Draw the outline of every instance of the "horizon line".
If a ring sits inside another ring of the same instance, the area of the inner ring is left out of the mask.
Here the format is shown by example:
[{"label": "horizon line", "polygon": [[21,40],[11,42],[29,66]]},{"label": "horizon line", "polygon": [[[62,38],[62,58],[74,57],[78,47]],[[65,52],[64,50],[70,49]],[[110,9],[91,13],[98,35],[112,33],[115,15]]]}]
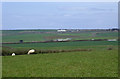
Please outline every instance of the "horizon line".
[{"label": "horizon line", "polygon": [[[55,29],[2,29],[2,31],[5,30],[59,30],[57,28]],[[110,29],[120,29],[118,28],[88,28],[86,29],[78,29],[80,30],[97,30]],[[77,30],[77,28],[70,28],[76,30]],[[64,28],[67,30],[69,29]],[[59,27],[59,29],[60,29],[60,28]]]}]

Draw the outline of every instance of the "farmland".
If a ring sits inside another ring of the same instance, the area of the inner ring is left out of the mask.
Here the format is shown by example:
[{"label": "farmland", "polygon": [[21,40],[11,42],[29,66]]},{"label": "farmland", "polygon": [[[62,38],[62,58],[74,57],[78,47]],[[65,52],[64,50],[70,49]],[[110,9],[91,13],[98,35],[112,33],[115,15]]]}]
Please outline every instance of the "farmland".
[{"label": "farmland", "polygon": [[75,40],[78,39],[76,40],[85,39],[117,39],[118,33],[119,32],[109,31],[83,31],[75,32],[77,31],[73,32],[59,33],[55,30],[11,30],[9,31],[5,30],[1,32],[3,33],[3,38],[2,42],[19,42],[19,40],[24,40],[25,42],[38,41],[44,41],[57,39],[66,38],[72,38],[70,39]]},{"label": "farmland", "polygon": [[[37,43],[29,43],[9,44],[3,44],[3,52],[5,56],[2,57],[3,65],[2,63],[3,67],[2,73],[3,77],[117,77],[118,75],[118,41],[72,41],[68,42],[57,42]],[[4,43],[9,42],[19,42],[19,40],[23,40],[24,42],[41,41],[47,41],[57,39],[67,38],[71,38],[71,40],[77,40],[84,39],[82,40],[91,39],[118,39],[118,32],[114,31],[105,31],[101,30],[95,31],[87,31],[71,32],[59,33],[55,31],[57,30],[10,30],[8,31],[3,31],[3,38],[2,42]],[[26,55],[29,49],[34,49],[36,50],[36,54],[28,55]],[[14,52],[17,54],[19,53],[20,55],[16,55],[15,57],[9,56]],[[58,51],[60,52],[55,52],[49,53],[49,51]],[[41,51],[45,51],[48,53],[42,53],[41,55]],[[91,51],[86,51],[87,50],[89,50]],[[85,51],[81,51],[84,50],[85,50]]]},{"label": "farmland", "polygon": [[94,51],[88,52],[71,52],[61,53],[43,54],[37,54],[28,56],[26,55],[19,55],[14,57],[8,56],[4,56],[3,59],[3,77],[117,77],[118,75],[118,68],[117,70],[118,64],[118,55],[117,48],[114,47],[114,50],[106,50],[106,47],[104,48],[99,49],[99,47],[96,47]]}]

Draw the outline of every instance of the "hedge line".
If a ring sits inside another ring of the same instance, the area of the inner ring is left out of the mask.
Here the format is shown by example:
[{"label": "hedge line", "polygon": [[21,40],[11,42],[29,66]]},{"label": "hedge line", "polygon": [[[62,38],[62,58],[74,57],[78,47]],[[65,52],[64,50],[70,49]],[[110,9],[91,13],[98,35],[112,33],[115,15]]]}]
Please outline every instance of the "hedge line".
[{"label": "hedge line", "polygon": [[[15,53],[17,55],[21,55],[28,54],[26,53],[30,50],[28,49],[19,49],[7,48],[3,48],[2,51],[2,56],[7,56],[13,54],[11,53]],[[69,52],[82,51],[91,51],[91,49],[75,49],[71,50],[35,50],[35,53],[32,54],[38,54],[51,53],[56,53],[65,52]]]}]

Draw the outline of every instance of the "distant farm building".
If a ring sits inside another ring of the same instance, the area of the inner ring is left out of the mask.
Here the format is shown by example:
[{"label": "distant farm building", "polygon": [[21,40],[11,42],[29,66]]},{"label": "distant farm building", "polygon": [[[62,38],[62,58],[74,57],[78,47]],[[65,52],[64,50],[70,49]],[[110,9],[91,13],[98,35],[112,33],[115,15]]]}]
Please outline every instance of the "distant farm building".
[{"label": "distant farm building", "polygon": [[59,30],[56,31],[58,32],[66,32],[68,30],[61,29]]}]

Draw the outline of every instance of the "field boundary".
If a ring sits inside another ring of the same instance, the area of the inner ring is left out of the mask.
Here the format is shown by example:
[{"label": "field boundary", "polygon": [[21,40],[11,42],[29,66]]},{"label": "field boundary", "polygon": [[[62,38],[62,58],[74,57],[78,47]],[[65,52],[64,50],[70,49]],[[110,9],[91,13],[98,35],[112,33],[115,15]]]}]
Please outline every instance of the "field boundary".
[{"label": "field boundary", "polygon": [[[91,40],[92,39],[88,40],[73,40],[61,41],[52,41],[54,40],[46,41],[38,41],[26,42],[21,42],[23,43],[19,42],[5,42],[1,44],[19,44],[32,43],[44,43],[57,42],[68,42],[81,41],[108,41],[108,39],[97,39]],[[117,41],[118,41],[118,40],[117,39]]]},{"label": "field boundary", "polygon": [[[85,51],[92,51],[92,49],[75,49],[71,50],[38,50],[34,53],[31,54],[39,54],[52,53],[59,53],[72,52]],[[8,50],[4,50],[2,53],[2,56],[8,56],[12,54],[14,52],[16,52],[16,51],[10,50],[12,51]],[[22,51],[17,51],[17,52],[16,55],[23,55],[27,54],[28,51],[26,50]]]}]

